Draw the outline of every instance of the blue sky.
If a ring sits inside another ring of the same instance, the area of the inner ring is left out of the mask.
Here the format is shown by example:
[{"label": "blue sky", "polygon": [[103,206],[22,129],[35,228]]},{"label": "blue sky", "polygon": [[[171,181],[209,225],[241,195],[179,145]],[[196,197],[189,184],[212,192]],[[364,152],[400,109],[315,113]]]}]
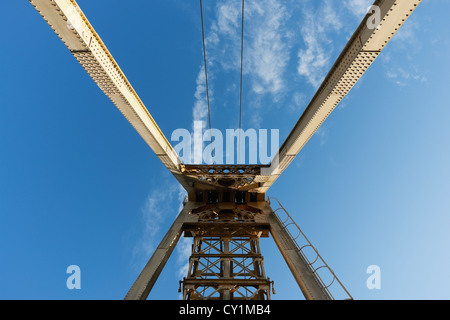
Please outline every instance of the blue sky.
[{"label": "blue sky", "polygon": [[[175,180],[120,113],[89,77],[28,1],[2,1],[0,8],[7,13],[0,21],[3,39],[0,54],[0,182],[0,299],[122,299],[177,214],[183,194]],[[450,109],[447,94],[450,77],[450,38],[445,28],[450,5],[447,0],[424,0],[420,6],[355,87],[326,121],[268,193],[280,200],[356,299],[448,299],[450,256],[448,252],[450,217],[449,123]],[[246,5],[243,118],[243,128],[279,129],[281,142],[285,139],[363,16],[371,1],[353,0],[343,3],[337,0],[307,1],[247,0]],[[193,120],[206,120],[199,1],[99,1],[78,0],[79,4],[167,137],[178,128],[192,129]],[[235,0],[204,1],[211,98],[212,126],[221,130],[238,127],[239,96],[240,2]],[[276,299],[303,299],[272,239],[261,239],[267,275],[275,281]],[[187,242],[181,241],[162,273],[149,298],[154,299],[179,299],[177,290],[185,262]],[[81,290],[68,290],[66,268],[74,264],[81,267]],[[369,290],[366,285],[369,265],[378,265],[381,270],[381,290]]]}]

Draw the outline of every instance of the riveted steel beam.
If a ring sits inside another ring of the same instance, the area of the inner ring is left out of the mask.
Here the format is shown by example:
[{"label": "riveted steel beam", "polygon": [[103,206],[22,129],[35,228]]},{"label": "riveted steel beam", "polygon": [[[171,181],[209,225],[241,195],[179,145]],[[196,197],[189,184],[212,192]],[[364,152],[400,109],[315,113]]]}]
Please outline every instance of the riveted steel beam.
[{"label": "riveted steel beam", "polygon": [[[289,135],[280,148],[266,174],[265,179],[260,188],[254,191],[265,193],[294,159],[309,140],[340,102],[349,92],[371,65],[399,29],[415,10],[422,0],[376,0],[373,5],[380,9],[367,14],[349,41],[305,110]],[[373,19],[379,19],[380,23],[377,27],[371,23]]]}]

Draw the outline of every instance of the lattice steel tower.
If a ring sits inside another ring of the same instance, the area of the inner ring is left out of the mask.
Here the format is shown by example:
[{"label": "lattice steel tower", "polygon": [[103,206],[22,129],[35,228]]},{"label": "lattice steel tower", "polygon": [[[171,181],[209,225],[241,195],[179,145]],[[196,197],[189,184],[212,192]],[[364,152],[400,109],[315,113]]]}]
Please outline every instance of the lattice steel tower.
[{"label": "lattice steel tower", "polygon": [[230,166],[224,165],[198,166],[190,165],[183,168],[184,179],[191,179],[195,186],[184,203],[184,208],[128,293],[125,299],[140,299],[147,296],[180,237],[193,237],[192,252],[189,261],[188,273],[180,283],[180,290],[185,300],[210,299],[243,300],[268,300],[274,292],[273,283],[266,274],[259,239],[272,236],[295,278],[306,299],[332,299],[336,297],[332,289],[337,289],[341,298],[351,299],[350,295],[332,271],[281,205],[275,198],[277,208],[273,211],[264,194],[243,190],[259,185],[258,181],[261,177],[261,170],[268,166]]}]

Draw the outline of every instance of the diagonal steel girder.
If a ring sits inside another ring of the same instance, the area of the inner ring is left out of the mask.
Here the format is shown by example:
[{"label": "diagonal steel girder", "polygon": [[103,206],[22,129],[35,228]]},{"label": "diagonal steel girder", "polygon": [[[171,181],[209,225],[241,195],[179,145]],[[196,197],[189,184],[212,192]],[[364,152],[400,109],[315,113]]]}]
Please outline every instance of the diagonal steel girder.
[{"label": "diagonal steel girder", "polygon": [[[256,191],[265,193],[288,166],[340,102],[349,92],[378,56],[399,29],[423,0],[376,0],[369,11],[345,47],[307,107],[274,158],[264,183]],[[380,23],[377,27],[372,23],[378,19]]]},{"label": "diagonal steel girder", "polygon": [[75,0],[28,0],[55,32],[86,71],[99,87],[111,100],[168,169],[174,173],[180,172],[180,159],[137,94],[128,80],[78,5]]}]

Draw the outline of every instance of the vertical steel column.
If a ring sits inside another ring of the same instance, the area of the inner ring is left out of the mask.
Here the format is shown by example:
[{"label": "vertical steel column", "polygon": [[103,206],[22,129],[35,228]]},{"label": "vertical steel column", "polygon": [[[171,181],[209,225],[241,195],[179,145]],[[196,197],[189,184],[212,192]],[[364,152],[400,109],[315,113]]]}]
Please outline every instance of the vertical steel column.
[{"label": "vertical steel column", "polygon": [[[223,279],[227,280],[232,278],[232,275],[231,260],[229,256],[230,252],[230,239],[228,238],[223,238],[221,242],[221,244],[223,247],[222,251],[225,257],[223,259],[222,257],[221,266],[221,271]],[[221,294],[222,294],[222,299],[225,300],[231,300],[230,287],[223,287]]]}]

